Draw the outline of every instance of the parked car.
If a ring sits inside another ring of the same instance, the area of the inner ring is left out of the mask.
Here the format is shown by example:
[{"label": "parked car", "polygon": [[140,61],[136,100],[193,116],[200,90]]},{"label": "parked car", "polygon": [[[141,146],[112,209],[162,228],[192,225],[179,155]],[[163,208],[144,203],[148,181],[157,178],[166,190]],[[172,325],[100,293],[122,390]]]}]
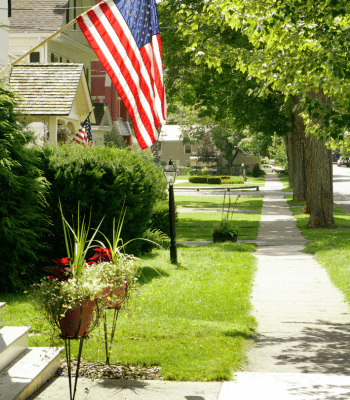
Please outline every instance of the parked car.
[{"label": "parked car", "polygon": [[346,157],[342,156],[338,159],[337,164],[339,166],[340,166],[344,165],[348,167],[350,166],[350,164],[349,157]]},{"label": "parked car", "polygon": [[338,154],[333,153],[332,155],[332,159],[333,163],[337,163],[338,159],[339,161],[340,155]]},{"label": "parked car", "polygon": [[279,173],[285,172],[285,170],[283,168],[277,167],[273,165],[269,164],[262,164],[260,168],[266,172]]}]

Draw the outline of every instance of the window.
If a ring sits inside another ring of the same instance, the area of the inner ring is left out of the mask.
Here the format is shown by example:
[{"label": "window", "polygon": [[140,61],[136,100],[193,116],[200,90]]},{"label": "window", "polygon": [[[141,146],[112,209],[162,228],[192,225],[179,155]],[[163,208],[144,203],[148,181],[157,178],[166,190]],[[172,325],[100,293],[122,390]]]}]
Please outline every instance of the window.
[{"label": "window", "polygon": [[185,147],[185,152],[186,154],[191,153],[191,145],[190,144],[186,144]]},{"label": "window", "polygon": [[58,56],[52,53],[51,54],[51,62],[56,63],[58,63],[59,58],[58,57]]},{"label": "window", "polygon": [[33,63],[40,62],[40,52],[34,52],[30,54],[30,63]]}]

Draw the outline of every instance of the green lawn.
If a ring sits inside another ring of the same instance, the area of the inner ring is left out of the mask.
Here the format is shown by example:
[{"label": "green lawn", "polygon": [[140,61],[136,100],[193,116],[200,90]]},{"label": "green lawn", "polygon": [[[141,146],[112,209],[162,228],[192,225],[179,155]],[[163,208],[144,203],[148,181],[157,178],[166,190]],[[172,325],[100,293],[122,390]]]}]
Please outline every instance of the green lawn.
[{"label": "green lawn", "polygon": [[[177,232],[177,241],[205,241],[212,240],[212,232],[211,232],[213,225],[221,220],[222,216],[222,212],[212,212],[208,213],[204,212],[197,212],[193,213],[178,213]],[[252,214],[234,213],[231,218],[238,230],[238,239],[256,239],[260,218],[260,214]]]},{"label": "green lawn", "polygon": [[307,228],[309,216],[302,213],[304,203],[300,202],[296,203],[292,201],[292,196],[286,196],[297,220],[297,225],[302,231],[304,237],[310,241],[304,251],[315,255],[316,260],[326,268],[332,282],[343,292],[348,303],[350,304],[350,215],[345,213],[339,206],[334,205],[334,218],[336,225],[336,229],[329,229],[325,228],[313,229]]},{"label": "green lawn", "polygon": [[[214,208],[222,210],[223,200],[224,196],[210,197],[188,196],[176,196],[175,199],[178,213],[177,230],[177,241],[205,241],[212,240],[212,231],[213,225],[221,220],[223,216],[222,211],[218,212],[180,212],[189,208]],[[260,213],[241,213],[235,212],[228,217],[233,220],[238,230],[238,238],[251,240],[256,239],[260,218]],[[262,207],[263,197],[258,197],[242,196],[238,199],[236,195],[231,197],[231,208],[234,204],[234,210],[261,210]],[[226,211],[228,206],[228,196],[226,196]]]},{"label": "green lawn", "polygon": [[[185,207],[183,208],[204,207],[208,208],[213,207],[218,208],[222,208],[223,202],[223,196],[204,197],[194,196],[182,196],[179,194],[175,193],[175,203],[178,208]],[[242,196],[237,199],[237,194],[231,194],[231,205],[235,204],[235,209],[255,209],[262,210],[262,205],[263,197],[249,196]],[[226,206],[228,203],[228,196],[226,196]]]},{"label": "green lawn", "polygon": [[[198,380],[228,380],[245,362],[245,352],[255,333],[255,320],[250,314],[250,296],[255,265],[255,259],[251,253],[256,249],[253,244],[225,243],[198,247],[179,246],[178,251],[179,267],[169,264],[169,251],[161,250],[154,251],[141,262],[142,274],[139,287],[129,301],[128,308],[122,311],[118,321],[111,362],[119,361],[131,365],[159,365],[165,379],[193,381]],[[29,346],[63,345],[61,341],[51,334],[50,329],[40,316],[36,314],[26,294],[1,296],[1,300],[9,303],[2,311],[2,325],[32,325]],[[103,329],[99,327],[84,344],[83,357],[86,361],[104,361]],[[74,352],[77,348],[74,341]]]}]

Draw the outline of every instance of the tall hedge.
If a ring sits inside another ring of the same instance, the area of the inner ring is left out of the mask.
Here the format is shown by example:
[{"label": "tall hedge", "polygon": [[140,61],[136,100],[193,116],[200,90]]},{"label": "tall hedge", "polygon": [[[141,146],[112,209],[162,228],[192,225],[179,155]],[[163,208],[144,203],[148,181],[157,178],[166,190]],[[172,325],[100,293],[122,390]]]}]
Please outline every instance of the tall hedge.
[{"label": "tall hedge", "polygon": [[[78,204],[82,215],[88,220],[91,212],[91,227],[95,229],[104,217],[100,230],[111,240],[112,238],[113,218],[118,222],[124,203],[126,210],[122,233],[123,242],[136,238],[141,238],[147,227],[153,206],[157,200],[166,197],[166,184],[160,167],[154,164],[150,152],[136,152],[125,149],[95,147],[89,148],[74,146],[53,146],[42,148],[41,168],[50,184],[50,191],[47,197],[49,205],[49,216],[53,223],[50,234],[46,237],[46,242],[52,249],[46,254],[49,258],[53,258],[66,256],[62,231],[61,217],[58,206],[60,199],[66,220],[76,225]],[[135,241],[128,248],[129,252],[136,254],[140,245],[140,241]],[[105,240],[100,235],[99,240]]]},{"label": "tall hedge", "polygon": [[21,289],[39,277],[37,265],[40,261],[45,243],[40,239],[47,235],[48,220],[45,214],[45,196],[47,189],[47,184],[36,165],[38,161],[36,151],[27,147],[33,136],[24,130],[18,122],[18,117],[15,111],[15,95],[0,86],[0,223],[0,272],[1,276],[0,283],[0,293],[9,292]]}]

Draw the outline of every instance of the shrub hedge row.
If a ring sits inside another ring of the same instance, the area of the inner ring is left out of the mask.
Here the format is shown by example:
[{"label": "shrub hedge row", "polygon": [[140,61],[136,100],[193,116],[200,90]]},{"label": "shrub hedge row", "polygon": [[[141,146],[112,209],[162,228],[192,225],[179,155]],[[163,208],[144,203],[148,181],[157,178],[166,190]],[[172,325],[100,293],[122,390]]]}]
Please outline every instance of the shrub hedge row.
[{"label": "shrub hedge row", "polygon": [[[141,238],[148,226],[153,207],[157,200],[165,198],[166,183],[163,178],[162,169],[154,164],[150,155],[146,152],[132,152],[127,149],[107,148],[84,148],[80,146],[48,146],[38,150],[41,160],[39,167],[43,172],[50,184],[50,190],[47,197],[48,205],[47,212],[52,222],[50,233],[44,240],[51,250],[46,255],[53,258],[66,256],[62,228],[61,216],[58,206],[60,199],[64,214],[69,223],[77,226],[77,210],[79,205],[81,218],[85,214],[85,221],[89,220],[91,215],[90,225],[94,230],[99,224],[103,219],[100,229],[111,241],[113,228],[113,219],[118,222],[124,206],[126,211],[122,232],[122,238],[125,243],[132,239]],[[133,241],[126,250],[136,254],[140,246],[140,241]],[[104,243],[104,236],[100,235],[95,237]]]},{"label": "shrub hedge row", "polygon": [[189,182],[193,183],[197,183],[218,184],[227,183],[234,184],[243,184],[244,180],[240,177],[231,177],[223,176],[219,177],[205,176],[190,176],[189,178]]}]

